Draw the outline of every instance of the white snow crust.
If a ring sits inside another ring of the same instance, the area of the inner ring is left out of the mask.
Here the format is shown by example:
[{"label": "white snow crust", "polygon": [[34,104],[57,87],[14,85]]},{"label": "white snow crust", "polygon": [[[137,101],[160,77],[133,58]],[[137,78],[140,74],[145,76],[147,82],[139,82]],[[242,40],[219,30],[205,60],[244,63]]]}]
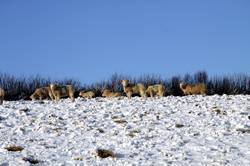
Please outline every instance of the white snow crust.
[{"label": "white snow crust", "polygon": [[[28,162],[23,160],[23,157],[30,157],[40,161],[37,165],[142,165],[231,165],[250,166],[250,160],[250,109],[250,95],[239,95],[231,96],[225,95],[199,96],[190,96],[178,97],[170,96],[159,98],[147,98],[133,97],[131,100],[125,97],[110,99],[103,98],[85,99],[79,98],[73,103],[68,99],[64,99],[58,102],[48,101],[4,101],[4,104],[0,106],[0,165],[6,166],[11,165],[32,165]],[[101,158],[97,156],[95,152],[98,148],[110,150],[114,152],[116,157]],[[9,152],[5,148],[13,145],[20,146],[25,149],[20,152]]]}]

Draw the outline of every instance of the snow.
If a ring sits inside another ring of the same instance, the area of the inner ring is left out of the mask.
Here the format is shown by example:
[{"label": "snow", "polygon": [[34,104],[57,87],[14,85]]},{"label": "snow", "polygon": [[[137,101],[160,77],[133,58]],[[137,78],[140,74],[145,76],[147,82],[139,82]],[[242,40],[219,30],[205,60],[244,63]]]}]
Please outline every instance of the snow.
[{"label": "snow", "polygon": [[[0,106],[0,165],[30,165],[30,163],[22,159],[25,157],[33,158],[39,161],[39,165],[238,165],[245,166],[250,165],[250,133],[248,132],[250,128],[250,95],[223,96],[215,95],[213,96],[191,96],[179,97],[169,96],[161,98],[143,98],[135,97],[129,100],[125,97],[110,99],[103,98],[87,99],[77,98],[73,104],[69,99],[64,99],[58,102],[48,101],[4,101],[4,104]],[[96,155],[96,150],[99,148],[110,150],[114,152],[116,156],[115,158],[101,158]],[[5,148],[13,145],[24,147],[24,150],[20,152],[9,152]],[[238,131],[243,128],[246,132]]]}]

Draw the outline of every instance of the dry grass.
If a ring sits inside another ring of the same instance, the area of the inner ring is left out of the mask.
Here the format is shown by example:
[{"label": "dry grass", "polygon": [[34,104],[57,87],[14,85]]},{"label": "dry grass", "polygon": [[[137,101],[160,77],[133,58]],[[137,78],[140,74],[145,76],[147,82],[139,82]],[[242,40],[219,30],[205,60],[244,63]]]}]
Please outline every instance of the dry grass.
[{"label": "dry grass", "polygon": [[23,160],[30,163],[31,164],[38,164],[40,161],[36,159],[35,159],[32,157],[23,157],[22,160]]},{"label": "dry grass", "polygon": [[179,123],[175,124],[176,129],[177,128],[181,128],[185,126],[182,124],[177,124]]},{"label": "dry grass", "polygon": [[113,152],[110,150],[101,149],[97,149],[96,152],[97,156],[101,158],[106,158],[110,157],[114,158],[115,156],[114,152]]},{"label": "dry grass", "polygon": [[120,124],[125,123],[127,123],[127,121],[122,119],[114,119],[113,121],[116,123]]},{"label": "dry grass", "polygon": [[12,145],[4,148],[8,151],[15,152],[19,151],[19,152],[23,150],[24,148],[20,146],[18,146]]},{"label": "dry grass", "polygon": [[215,107],[213,107],[212,110],[212,112],[214,112],[218,115],[226,115],[228,114],[224,111],[221,111],[219,108]]},{"label": "dry grass", "polygon": [[74,158],[72,158],[74,159],[72,160],[83,161],[84,158],[82,157],[76,157]]}]

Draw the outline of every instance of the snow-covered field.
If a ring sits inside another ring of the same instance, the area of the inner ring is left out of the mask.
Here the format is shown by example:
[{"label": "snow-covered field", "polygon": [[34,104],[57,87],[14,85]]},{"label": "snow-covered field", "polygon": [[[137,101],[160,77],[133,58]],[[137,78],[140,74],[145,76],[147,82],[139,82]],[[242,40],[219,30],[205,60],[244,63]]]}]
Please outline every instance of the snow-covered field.
[{"label": "snow-covered field", "polygon": [[[198,96],[175,97],[171,96],[160,98],[149,98],[143,99],[136,96],[130,100],[126,98],[117,99],[111,99],[99,98],[87,100],[78,98],[74,104],[68,99],[64,99],[57,103],[50,101],[37,102],[29,101],[17,101],[13,102],[5,101],[4,105],[0,106],[0,165],[30,165],[30,163],[23,158],[30,158],[38,161],[38,165],[157,165],[250,165],[250,96],[243,95],[231,96],[224,95],[222,96],[215,95],[206,97]],[[101,158],[95,155],[98,148],[111,150],[115,153],[115,157]],[[11,146],[20,146],[24,148],[21,152],[13,152],[5,149]]]}]

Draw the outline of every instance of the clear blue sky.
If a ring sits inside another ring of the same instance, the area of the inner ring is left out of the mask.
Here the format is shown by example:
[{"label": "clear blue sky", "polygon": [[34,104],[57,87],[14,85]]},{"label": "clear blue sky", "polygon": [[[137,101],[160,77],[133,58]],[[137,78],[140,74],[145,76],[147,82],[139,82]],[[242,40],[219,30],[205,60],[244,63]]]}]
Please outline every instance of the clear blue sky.
[{"label": "clear blue sky", "polygon": [[78,79],[84,83],[94,82],[107,78],[115,72],[136,76],[145,73],[151,73],[160,74],[165,77],[188,72],[193,73],[200,69],[205,70],[211,75],[243,72],[250,73],[250,0],[244,0],[127,0],[58,0],[0,0],[0,71],[18,75],[26,76],[39,74],[47,77],[56,78],[72,77]]}]

